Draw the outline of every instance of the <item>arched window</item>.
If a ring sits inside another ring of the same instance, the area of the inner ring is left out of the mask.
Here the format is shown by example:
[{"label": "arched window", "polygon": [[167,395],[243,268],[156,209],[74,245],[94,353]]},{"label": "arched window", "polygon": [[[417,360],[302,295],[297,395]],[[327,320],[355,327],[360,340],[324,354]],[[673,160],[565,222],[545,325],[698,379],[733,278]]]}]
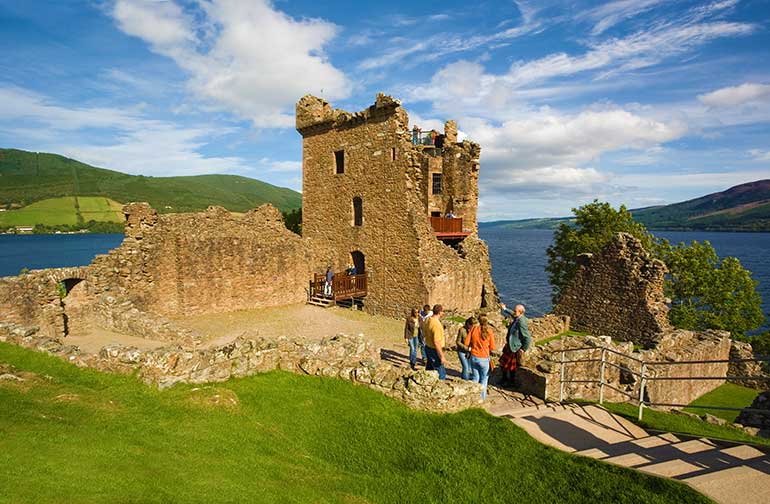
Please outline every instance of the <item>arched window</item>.
[{"label": "arched window", "polygon": [[363,220],[362,199],[357,196],[353,198],[353,226],[362,226]]}]

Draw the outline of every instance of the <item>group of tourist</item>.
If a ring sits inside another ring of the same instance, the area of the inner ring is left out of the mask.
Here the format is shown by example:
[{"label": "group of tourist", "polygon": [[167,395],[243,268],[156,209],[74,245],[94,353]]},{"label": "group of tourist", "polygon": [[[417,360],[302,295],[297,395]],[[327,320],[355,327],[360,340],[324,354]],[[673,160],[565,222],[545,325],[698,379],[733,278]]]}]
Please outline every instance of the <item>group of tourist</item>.
[{"label": "group of tourist", "polygon": [[412,130],[412,143],[415,145],[430,145],[442,150],[445,140],[445,134],[440,134],[435,130],[431,130],[429,136],[426,135],[425,141],[423,141],[421,128],[415,125]]},{"label": "group of tourist", "polygon": [[[513,385],[515,371],[523,364],[525,352],[529,350],[532,341],[524,306],[520,304],[511,310],[501,303],[502,316],[511,320],[502,353],[498,352],[494,332],[487,315],[483,314],[478,317],[469,317],[459,330],[455,340],[455,345],[461,366],[461,378],[479,383],[483,386],[481,397],[486,400],[489,375],[494,366],[492,357],[500,355],[499,363],[503,373],[502,386]],[[441,321],[444,311],[442,305],[438,304],[432,307],[424,305],[422,310],[412,309],[405,322],[404,337],[409,347],[409,361],[411,369],[416,369],[418,348],[421,354],[426,370],[437,370],[440,380],[445,380],[447,361],[444,350],[446,343],[443,325]]]}]

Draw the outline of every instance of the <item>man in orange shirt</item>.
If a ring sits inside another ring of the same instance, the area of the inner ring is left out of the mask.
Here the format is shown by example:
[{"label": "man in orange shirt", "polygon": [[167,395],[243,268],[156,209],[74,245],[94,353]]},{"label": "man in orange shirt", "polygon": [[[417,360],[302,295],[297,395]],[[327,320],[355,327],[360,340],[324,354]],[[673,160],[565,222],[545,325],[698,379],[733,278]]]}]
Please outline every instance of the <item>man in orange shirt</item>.
[{"label": "man in orange shirt", "polygon": [[440,319],[443,315],[443,306],[437,303],[433,308],[433,315],[426,321],[425,328],[425,340],[427,356],[429,363],[433,369],[438,371],[440,380],[446,380],[446,359],[443,350],[445,343],[444,330]]}]

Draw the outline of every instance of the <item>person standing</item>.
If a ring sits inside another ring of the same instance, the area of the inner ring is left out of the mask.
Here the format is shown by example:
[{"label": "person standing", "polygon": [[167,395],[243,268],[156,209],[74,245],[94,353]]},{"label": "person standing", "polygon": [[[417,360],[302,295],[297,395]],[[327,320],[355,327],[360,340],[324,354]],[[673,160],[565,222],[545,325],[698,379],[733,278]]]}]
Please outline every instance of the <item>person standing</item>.
[{"label": "person standing", "polygon": [[532,338],[528,326],[528,321],[525,315],[525,310],[524,306],[520,304],[516,305],[513,311],[509,310],[504,303],[500,303],[502,316],[513,319],[508,328],[506,342],[500,362],[501,367],[503,371],[503,386],[510,384],[513,385],[516,370],[523,365],[525,352],[530,349]]},{"label": "person standing", "polygon": [[475,317],[471,317],[465,320],[465,323],[458,331],[455,344],[457,349],[458,357],[462,366],[461,375],[463,380],[469,380],[471,370],[469,358],[470,354],[470,349],[465,342],[469,333],[476,323]]},{"label": "person standing", "polygon": [[419,143],[419,133],[420,133],[419,129],[416,124],[415,126],[414,124],[412,131],[412,141],[413,145],[418,145]]},{"label": "person standing", "polygon": [[325,276],[324,292],[325,296],[330,297],[332,294],[332,283],[334,275],[331,269],[331,266],[328,266],[326,271]]},{"label": "person standing", "polygon": [[472,380],[479,383],[483,386],[481,397],[484,401],[487,395],[488,381],[491,360],[490,359],[491,352],[496,350],[494,335],[489,323],[486,315],[479,316],[479,324],[473,326],[465,339],[465,343],[470,349],[470,364],[472,371]]},{"label": "person standing", "polygon": [[428,361],[426,349],[425,338],[426,323],[433,313],[429,305],[425,304],[419,314],[419,321],[418,338],[422,359],[425,364],[427,370],[433,369]]},{"label": "person standing", "polygon": [[404,332],[404,337],[409,347],[409,360],[411,369],[415,371],[417,357],[418,335],[419,321],[417,308],[412,308],[406,320]]},{"label": "person standing", "polygon": [[432,368],[438,371],[440,381],[446,379],[446,359],[443,350],[445,343],[444,330],[440,319],[443,315],[443,306],[437,303],[433,308],[433,313],[426,323],[425,339],[427,356],[429,362]]}]

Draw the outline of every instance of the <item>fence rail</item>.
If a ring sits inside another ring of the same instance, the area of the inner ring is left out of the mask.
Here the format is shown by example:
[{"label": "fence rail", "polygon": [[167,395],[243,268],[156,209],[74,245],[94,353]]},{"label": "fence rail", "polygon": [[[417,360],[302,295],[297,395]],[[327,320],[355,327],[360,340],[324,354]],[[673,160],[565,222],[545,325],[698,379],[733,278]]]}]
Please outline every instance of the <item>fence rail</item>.
[{"label": "fence rail", "polygon": [[[657,376],[649,374],[649,368],[657,366],[666,366],[719,363],[770,362],[770,356],[759,356],[748,359],[723,359],[679,361],[646,361],[607,347],[585,347],[570,349],[564,349],[553,352],[549,355],[560,354],[560,383],[559,402],[563,402],[565,398],[565,385],[571,383],[592,383],[599,384],[599,403],[604,404],[604,388],[607,387],[632,399],[638,406],[638,419],[642,421],[644,408],[653,406],[674,407],[687,407],[722,410],[756,412],[754,413],[770,414],[770,410],[704,405],[691,406],[687,404],[663,403],[657,403],[644,398],[649,381],[712,380],[745,380],[770,381],[770,376],[727,375],[723,376]],[[623,390],[607,382],[605,370],[608,365],[621,371],[630,373],[639,378],[639,387],[638,394]],[[591,380],[567,380],[566,375],[566,368],[568,364],[584,363],[594,363],[601,362],[599,378]],[[626,366],[606,360],[608,352],[639,364],[639,372],[635,371]],[[590,350],[601,351],[601,358],[565,359],[568,353]]]},{"label": "fence rail", "polygon": [[[331,297],[338,301],[355,297],[366,297],[368,290],[368,273],[351,275],[342,272],[334,274],[331,287],[332,292]],[[314,274],[314,278],[310,282],[310,296],[325,296],[324,288],[325,284],[325,275],[321,274]]]}]

